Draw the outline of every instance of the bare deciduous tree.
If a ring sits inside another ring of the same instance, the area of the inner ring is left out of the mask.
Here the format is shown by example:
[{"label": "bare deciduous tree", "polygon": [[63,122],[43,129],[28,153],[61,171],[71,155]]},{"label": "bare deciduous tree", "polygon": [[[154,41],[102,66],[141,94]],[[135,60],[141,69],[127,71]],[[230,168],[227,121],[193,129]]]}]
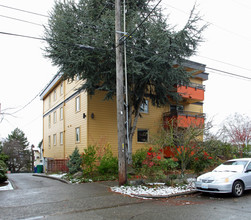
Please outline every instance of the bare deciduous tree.
[{"label": "bare deciduous tree", "polygon": [[246,147],[247,151],[248,145],[251,140],[251,120],[248,116],[237,113],[234,114],[227,117],[223,123],[222,130],[222,138],[228,141],[234,145],[238,146],[240,154],[240,158],[241,157],[243,156],[243,152]]}]

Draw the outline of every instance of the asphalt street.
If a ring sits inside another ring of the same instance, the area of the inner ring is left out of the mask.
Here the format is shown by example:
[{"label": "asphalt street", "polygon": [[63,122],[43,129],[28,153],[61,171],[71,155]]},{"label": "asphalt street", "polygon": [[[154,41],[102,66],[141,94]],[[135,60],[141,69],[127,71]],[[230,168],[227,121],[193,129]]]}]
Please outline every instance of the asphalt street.
[{"label": "asphalt street", "polygon": [[0,191],[0,219],[24,219],[28,220],[47,219],[68,219],[72,220],[79,219],[141,219],[146,220],[155,219],[159,220],[164,219],[173,219],[177,220],[181,219],[192,220],[201,219],[199,220],[210,219],[216,220],[233,219],[251,219],[251,192],[246,192],[242,198],[235,198],[230,195],[205,195],[198,193],[191,195],[158,200],[154,199],[148,200],[133,198],[115,193],[109,191],[109,187],[118,184],[115,182],[105,182],[78,184],[67,184],[59,181],[46,178],[32,176],[32,174],[10,174],[9,178],[13,184],[15,190],[4,191]]}]

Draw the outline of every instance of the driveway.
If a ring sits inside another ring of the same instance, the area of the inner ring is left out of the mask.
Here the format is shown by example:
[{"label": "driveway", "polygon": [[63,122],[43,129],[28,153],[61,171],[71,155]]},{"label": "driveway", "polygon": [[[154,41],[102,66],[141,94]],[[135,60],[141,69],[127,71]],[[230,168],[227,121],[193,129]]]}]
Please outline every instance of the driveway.
[{"label": "driveway", "polygon": [[133,198],[110,192],[109,187],[117,183],[112,182],[106,182],[79,184],[66,184],[58,181],[40,177],[35,177],[30,174],[10,174],[9,178],[13,183],[15,189],[10,191],[0,191],[0,219],[69,219],[73,220],[78,219],[141,219],[145,220],[152,219],[187,219],[185,220],[194,219],[250,219],[251,212],[250,208],[251,204],[251,192],[247,192],[242,198],[234,198],[230,195],[206,196],[199,193],[193,195],[167,199],[157,200],[146,200]]}]

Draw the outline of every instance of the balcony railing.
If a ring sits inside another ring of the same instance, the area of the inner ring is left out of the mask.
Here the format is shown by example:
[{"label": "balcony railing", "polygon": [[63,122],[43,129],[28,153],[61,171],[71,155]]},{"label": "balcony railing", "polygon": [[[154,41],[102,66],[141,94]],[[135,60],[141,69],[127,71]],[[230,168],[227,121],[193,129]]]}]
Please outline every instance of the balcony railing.
[{"label": "balcony railing", "polygon": [[180,115],[178,116],[194,117],[201,117],[205,118],[205,114],[203,113],[194,112],[190,111],[184,111],[177,110],[173,111],[164,113],[164,116],[171,117],[176,116]]},{"label": "balcony railing", "polygon": [[205,115],[206,114],[202,113],[187,111],[180,111],[176,110],[176,111],[167,112],[163,114],[164,128],[168,128],[170,125],[171,120],[174,120],[174,125],[178,126],[179,127],[199,126],[205,125],[204,124],[205,119]]},{"label": "balcony railing", "polygon": [[179,86],[185,86],[187,89],[187,87],[191,87],[197,89],[201,89],[205,91],[205,85],[201,84],[195,83],[190,82],[188,85],[184,85],[182,84]]}]

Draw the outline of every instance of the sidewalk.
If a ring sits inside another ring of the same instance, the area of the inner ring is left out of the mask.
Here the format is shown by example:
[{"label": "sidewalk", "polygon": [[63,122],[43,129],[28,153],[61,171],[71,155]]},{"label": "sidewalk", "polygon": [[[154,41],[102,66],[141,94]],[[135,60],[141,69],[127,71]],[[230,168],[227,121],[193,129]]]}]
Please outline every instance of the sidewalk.
[{"label": "sidewalk", "polygon": [[[186,186],[180,187],[173,187],[167,186],[163,184],[154,184],[146,186],[139,185],[137,186],[123,186],[119,187],[117,181],[106,181],[96,182],[97,185],[97,183],[103,185],[104,185],[109,188],[111,192],[114,192],[123,195],[127,195],[131,197],[139,198],[144,199],[158,199],[169,198],[179,196],[191,195],[197,192],[193,187],[193,179],[190,178],[190,182]],[[60,178],[61,176],[54,175],[38,174],[34,173],[33,176],[53,179],[68,184],[73,184],[66,180]]]}]

